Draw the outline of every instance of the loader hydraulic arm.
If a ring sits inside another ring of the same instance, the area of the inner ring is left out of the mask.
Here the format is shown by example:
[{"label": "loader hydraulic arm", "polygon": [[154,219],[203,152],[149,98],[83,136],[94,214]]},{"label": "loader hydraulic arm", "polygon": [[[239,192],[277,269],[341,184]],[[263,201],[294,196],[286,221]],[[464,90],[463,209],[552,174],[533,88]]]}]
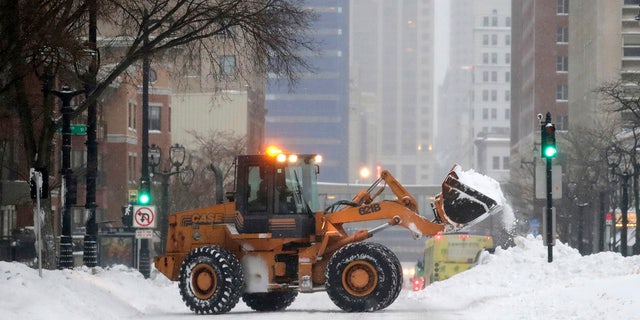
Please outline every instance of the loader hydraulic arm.
[{"label": "loader hydraulic arm", "polygon": [[[442,224],[429,221],[420,215],[418,208],[418,204],[414,196],[410,194],[404,186],[388,171],[385,170],[381,172],[380,178],[373,183],[367,190],[362,190],[350,201],[346,201],[339,203],[344,205],[340,210],[324,215],[324,222],[330,224],[337,230],[342,230],[342,223],[382,220],[393,221],[392,225],[400,225],[420,235],[432,235],[444,230],[445,226]],[[396,201],[374,201],[384,190],[387,184],[396,197]],[[376,190],[375,190],[381,182],[385,183]]]},{"label": "loader hydraulic arm", "polygon": [[[352,201],[361,205],[364,204],[369,204],[375,200],[384,190],[386,185],[388,185],[393,193],[402,204],[413,212],[418,213],[418,204],[416,200],[400,183],[388,170],[383,170],[379,178],[366,190],[362,190],[354,197]],[[380,183],[384,181],[385,185],[381,186],[373,195],[371,193]]]}]

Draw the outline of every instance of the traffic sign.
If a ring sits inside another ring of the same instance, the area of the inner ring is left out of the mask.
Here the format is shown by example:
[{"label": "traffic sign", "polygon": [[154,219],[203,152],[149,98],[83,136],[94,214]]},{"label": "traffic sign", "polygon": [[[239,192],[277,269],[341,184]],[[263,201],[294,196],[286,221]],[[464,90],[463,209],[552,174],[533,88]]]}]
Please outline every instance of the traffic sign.
[{"label": "traffic sign", "polygon": [[[71,124],[70,127],[70,131],[71,135],[86,135],[87,133],[87,125],[81,124]],[[58,128],[57,133],[60,134],[62,133],[61,128]]]},{"label": "traffic sign", "polygon": [[134,214],[133,219],[134,220],[133,227],[136,228],[155,228],[156,221],[155,217],[155,213],[156,209],[155,206],[139,206],[137,205],[133,207]]},{"label": "traffic sign", "polygon": [[[546,184],[546,170],[545,165],[536,165],[535,170],[535,193],[536,199],[546,199],[547,195]],[[558,165],[552,165],[552,199],[562,199],[562,166]]]},{"label": "traffic sign", "polygon": [[152,239],[153,237],[153,230],[151,229],[137,229],[135,233],[135,238],[138,239]]}]

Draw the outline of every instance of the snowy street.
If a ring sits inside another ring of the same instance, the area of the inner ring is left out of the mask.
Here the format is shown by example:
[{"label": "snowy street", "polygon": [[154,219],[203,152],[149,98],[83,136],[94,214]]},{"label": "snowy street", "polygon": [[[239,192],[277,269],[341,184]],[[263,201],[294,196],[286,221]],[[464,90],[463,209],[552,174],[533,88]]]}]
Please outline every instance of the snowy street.
[{"label": "snowy street", "polygon": [[230,313],[220,315],[198,316],[187,309],[180,297],[177,285],[154,271],[150,279],[144,279],[138,271],[122,267],[91,270],[80,268],[72,270],[44,270],[42,279],[38,275],[38,271],[17,263],[0,262],[0,313],[3,319],[63,319],[67,320],[94,319],[220,319],[258,319],[262,320],[311,319],[367,319],[432,319],[436,320],[465,319],[640,319],[640,256],[624,257],[616,253],[606,252],[583,257],[574,249],[560,243],[554,247],[554,262],[547,263],[546,249],[539,238],[516,238],[516,246],[505,250],[498,249],[494,255],[488,255],[481,265],[443,281],[434,283],[421,292],[403,291],[395,302],[388,308],[374,313],[345,313],[334,305],[325,292],[298,295],[296,301],[284,312],[260,313],[250,310],[241,300]]}]

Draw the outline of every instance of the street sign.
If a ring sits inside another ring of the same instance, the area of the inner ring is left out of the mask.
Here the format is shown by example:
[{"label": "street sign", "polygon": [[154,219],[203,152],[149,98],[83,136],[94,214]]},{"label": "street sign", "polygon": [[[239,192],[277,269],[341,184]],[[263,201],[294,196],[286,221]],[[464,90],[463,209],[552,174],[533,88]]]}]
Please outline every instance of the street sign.
[{"label": "street sign", "polygon": [[155,228],[156,221],[155,217],[155,213],[156,209],[155,206],[140,206],[136,205],[132,207],[134,212],[133,221],[133,228]]},{"label": "street sign", "polygon": [[[535,172],[535,193],[536,199],[547,199],[546,188],[546,170],[545,165],[536,165]],[[562,199],[562,167],[559,165],[552,165],[552,199]]]},{"label": "street sign", "polygon": [[543,215],[542,213],[543,220],[542,225],[543,233],[542,231],[543,240],[543,244],[547,246],[554,246],[555,244],[557,233],[556,212],[556,208],[552,206],[551,225],[551,239],[548,239],[547,224],[547,208],[543,206]]},{"label": "street sign", "polygon": [[[71,135],[86,135],[87,133],[87,125],[81,124],[72,124],[71,123],[70,128]],[[59,134],[63,133],[62,132],[61,128],[58,128],[57,133]]]},{"label": "street sign", "polygon": [[136,189],[130,189],[129,191],[128,189],[128,193],[129,201],[131,202],[136,201],[138,197],[138,190]]},{"label": "street sign", "polygon": [[135,236],[136,239],[152,239],[153,237],[153,230],[151,229],[136,229]]}]

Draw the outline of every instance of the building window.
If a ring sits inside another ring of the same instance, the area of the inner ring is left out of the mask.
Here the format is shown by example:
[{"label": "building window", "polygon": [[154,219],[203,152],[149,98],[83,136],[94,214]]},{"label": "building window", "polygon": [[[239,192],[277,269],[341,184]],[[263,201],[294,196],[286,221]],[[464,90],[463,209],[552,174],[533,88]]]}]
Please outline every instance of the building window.
[{"label": "building window", "polygon": [[488,64],[489,62],[489,54],[487,53],[483,53],[483,64]]},{"label": "building window", "polygon": [[489,72],[487,71],[483,71],[483,82],[488,82],[489,80]]},{"label": "building window", "polygon": [[72,150],[71,153],[71,168],[75,169],[78,168],[85,167],[87,162],[86,160],[87,154],[86,155],[86,150]]},{"label": "building window", "polygon": [[510,71],[506,71],[505,74],[505,82],[508,83],[510,82]]},{"label": "building window", "polygon": [[510,109],[508,108],[506,108],[504,114],[504,116],[505,120],[509,120],[510,118]]},{"label": "building window", "polygon": [[487,90],[483,90],[483,101],[488,101],[489,97],[489,91]]},{"label": "building window", "polygon": [[510,101],[510,90],[505,90],[504,95],[505,96],[505,100],[506,102]]},{"label": "building window", "polygon": [[483,108],[483,120],[488,120],[489,114],[489,110],[487,108]]},{"label": "building window", "polygon": [[220,59],[220,73],[222,77],[229,78],[235,78],[236,74],[236,61],[235,56],[221,56]]},{"label": "building window", "polygon": [[557,28],[556,41],[558,43],[568,43],[569,41],[569,35],[568,28],[566,27],[559,27]]},{"label": "building window", "polygon": [[509,170],[510,168],[509,161],[510,163],[510,157],[508,156],[504,156],[503,159],[503,169],[505,170]]},{"label": "building window", "polygon": [[149,109],[149,130],[158,131],[162,130],[161,129],[161,107],[159,106],[150,106]]},{"label": "building window", "polygon": [[491,81],[493,82],[497,82],[497,71],[492,71],[491,74]]},{"label": "building window", "polygon": [[638,40],[637,35],[638,34],[633,33],[635,34],[623,34],[623,56],[626,57],[640,57],[640,40]]},{"label": "building window", "polygon": [[493,46],[497,46],[498,42],[498,36],[496,34],[492,34],[494,35],[491,35],[491,43]]},{"label": "building window", "polygon": [[150,69],[149,72],[149,82],[153,84],[154,83],[158,80],[157,72],[153,69]]},{"label": "building window", "polygon": [[510,44],[511,46],[511,35],[507,34],[509,35],[505,35],[505,45],[509,46]]},{"label": "building window", "polygon": [[485,46],[489,45],[489,35],[485,34],[484,36],[483,34],[483,45]]},{"label": "building window", "polygon": [[489,25],[489,17],[485,16],[484,18],[483,16],[483,26],[488,27]]},{"label": "building window", "polygon": [[498,58],[497,59],[498,55],[497,53],[491,53],[491,63],[493,64],[497,64]]},{"label": "building window", "polygon": [[136,175],[135,175],[137,171],[136,168],[136,156],[131,154],[128,157],[127,177],[129,182],[132,182],[136,180]]},{"label": "building window", "polygon": [[128,105],[128,128],[131,129],[136,129],[136,105],[131,102],[129,102]]},{"label": "building window", "polygon": [[565,15],[569,13],[569,0],[557,0],[557,14],[561,15]]},{"label": "building window", "polygon": [[496,120],[497,118],[497,110],[496,108],[492,108],[491,111],[491,118],[492,120]]},{"label": "building window", "polygon": [[491,24],[493,27],[497,27],[498,25],[498,18],[497,16],[493,16],[491,20],[492,21]]},{"label": "building window", "polygon": [[511,27],[511,17],[506,17],[505,19],[505,23],[506,27]]},{"label": "building window", "polygon": [[568,85],[566,84],[561,84],[556,86],[556,100],[561,100],[565,101],[568,100]]},{"label": "building window", "polygon": [[499,156],[496,156],[492,157],[492,169],[495,170],[499,170],[500,168],[500,158]]},{"label": "building window", "polygon": [[559,56],[557,57],[556,70],[558,72],[568,72],[568,57],[566,56]]},{"label": "building window", "polygon": [[491,90],[491,101],[497,101],[497,90]]}]

